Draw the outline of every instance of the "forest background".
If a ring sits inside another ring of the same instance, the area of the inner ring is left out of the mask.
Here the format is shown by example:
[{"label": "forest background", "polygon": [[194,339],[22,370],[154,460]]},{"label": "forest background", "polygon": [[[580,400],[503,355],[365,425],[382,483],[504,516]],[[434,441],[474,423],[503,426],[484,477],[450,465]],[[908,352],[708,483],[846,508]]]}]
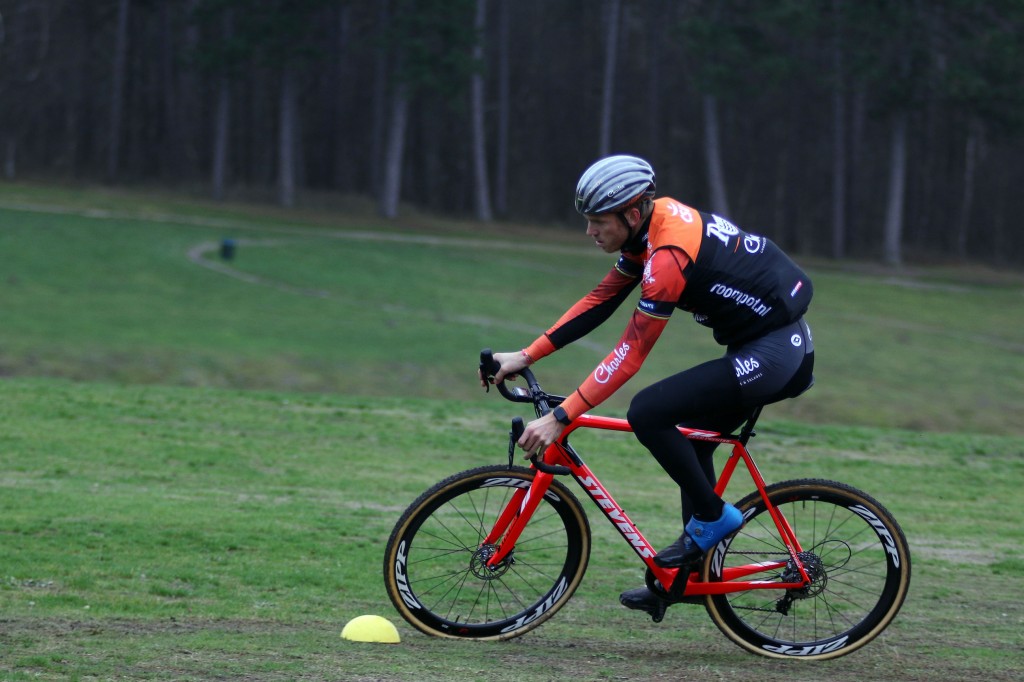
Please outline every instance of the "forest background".
[{"label": "forest background", "polygon": [[570,195],[580,171],[601,154],[625,152],[646,156],[656,168],[660,193],[727,215],[749,230],[767,235],[792,252],[838,259],[875,260],[889,265],[969,262],[1015,268],[1024,263],[1024,233],[1014,227],[1024,201],[1013,182],[1024,174],[1024,2],[1018,0],[175,0],[0,0],[0,170],[5,179],[158,186],[215,197],[298,205],[369,206],[388,219],[415,209],[453,217],[576,226]]}]

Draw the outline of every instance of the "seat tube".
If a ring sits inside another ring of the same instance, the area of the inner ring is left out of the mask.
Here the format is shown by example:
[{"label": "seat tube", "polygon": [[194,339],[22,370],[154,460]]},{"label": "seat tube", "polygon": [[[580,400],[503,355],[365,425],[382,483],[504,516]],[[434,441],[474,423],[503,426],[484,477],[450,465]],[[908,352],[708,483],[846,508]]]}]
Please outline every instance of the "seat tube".
[{"label": "seat tube", "polygon": [[745,450],[742,445],[737,442],[733,446],[732,453],[726,463],[717,481],[715,488],[716,494],[724,499],[724,493],[739,462],[742,458],[746,464]]}]

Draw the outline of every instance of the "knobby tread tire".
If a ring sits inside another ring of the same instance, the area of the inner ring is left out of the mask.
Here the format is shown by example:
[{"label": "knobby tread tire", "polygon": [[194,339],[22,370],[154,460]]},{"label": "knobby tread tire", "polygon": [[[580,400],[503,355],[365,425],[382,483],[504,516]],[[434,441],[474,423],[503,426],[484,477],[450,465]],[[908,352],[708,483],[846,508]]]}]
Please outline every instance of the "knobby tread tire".
[{"label": "knobby tread tire", "polygon": [[[786,615],[778,609],[786,591],[771,589],[712,596],[705,603],[711,619],[728,638],[752,653],[775,658],[830,659],[856,651],[879,635],[893,620],[906,598],[911,574],[910,552],[904,533],[889,511],[871,496],[849,485],[820,479],[800,479],[768,485],[766,493],[794,529],[803,550],[812,554],[820,564],[819,576],[806,590],[794,592]],[[711,550],[703,566],[705,580],[720,581],[724,568],[770,559],[785,560],[787,555],[761,496],[755,492],[736,504],[746,518],[744,527]]]},{"label": "knobby tread tire", "polygon": [[387,543],[383,568],[385,587],[394,606],[408,623],[424,633],[442,637],[502,640],[522,635],[546,621],[568,601],[582,580],[589,560],[591,537],[588,519],[580,502],[565,485],[554,479],[508,560],[495,572],[482,565],[480,544],[515,490],[528,487],[536,472],[530,469],[497,465],[471,469],[446,478],[423,493],[402,513]]}]

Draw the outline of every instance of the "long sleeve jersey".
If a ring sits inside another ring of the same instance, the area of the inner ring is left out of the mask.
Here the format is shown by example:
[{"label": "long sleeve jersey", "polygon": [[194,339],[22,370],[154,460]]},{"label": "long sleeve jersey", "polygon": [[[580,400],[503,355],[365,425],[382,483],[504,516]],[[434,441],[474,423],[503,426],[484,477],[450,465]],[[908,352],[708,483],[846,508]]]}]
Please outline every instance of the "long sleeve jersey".
[{"label": "long sleeve jersey", "polygon": [[525,350],[535,361],[582,337],[604,322],[639,284],[641,297],[618,343],[561,406],[572,419],[608,399],[638,371],[677,307],[692,313],[696,321],[711,328],[717,341],[724,345],[740,344],[797,320],[807,309],[813,292],[807,275],[768,239],[744,232],[719,216],[703,213],[668,197],[657,199],[645,228],[646,249],[623,251],[617,263],[591,292],[575,303],[557,322]]}]

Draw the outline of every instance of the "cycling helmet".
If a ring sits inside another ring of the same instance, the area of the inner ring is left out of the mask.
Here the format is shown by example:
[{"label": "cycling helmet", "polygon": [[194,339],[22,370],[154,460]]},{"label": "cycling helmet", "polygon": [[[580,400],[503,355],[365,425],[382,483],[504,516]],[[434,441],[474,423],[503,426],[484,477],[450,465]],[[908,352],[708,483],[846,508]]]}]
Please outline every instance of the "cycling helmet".
[{"label": "cycling helmet", "polygon": [[637,157],[628,155],[615,155],[601,159],[590,166],[582,175],[577,183],[575,205],[578,212],[585,215],[590,215],[624,211],[642,198],[653,197],[655,192],[655,174],[649,162]]}]

